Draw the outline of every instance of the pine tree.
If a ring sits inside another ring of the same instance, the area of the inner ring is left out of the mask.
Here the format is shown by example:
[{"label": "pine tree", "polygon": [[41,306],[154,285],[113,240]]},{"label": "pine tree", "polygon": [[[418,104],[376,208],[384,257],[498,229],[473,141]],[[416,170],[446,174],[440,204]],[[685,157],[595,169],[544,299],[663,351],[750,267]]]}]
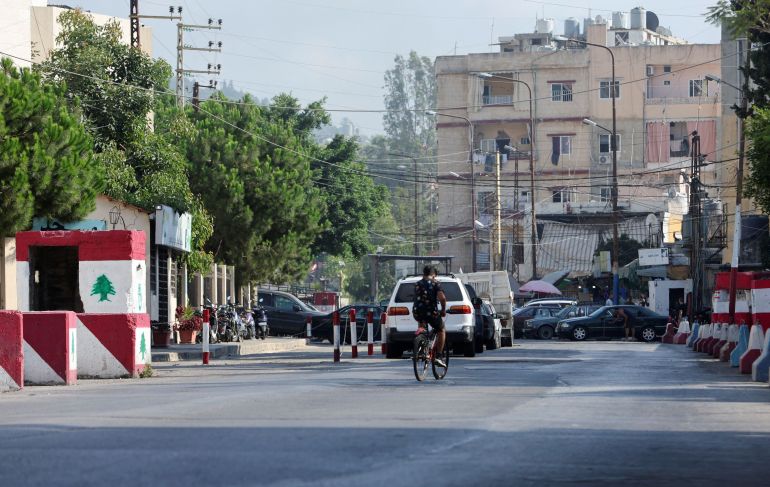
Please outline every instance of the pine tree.
[{"label": "pine tree", "polygon": [[147,350],[146,345],[145,333],[141,333],[140,347],[139,349],[141,356],[142,361],[144,361]]},{"label": "pine tree", "polygon": [[97,279],[92,288],[91,295],[100,295],[99,302],[106,301],[111,301],[108,296],[117,294],[111,282],[106,275],[102,274]]}]

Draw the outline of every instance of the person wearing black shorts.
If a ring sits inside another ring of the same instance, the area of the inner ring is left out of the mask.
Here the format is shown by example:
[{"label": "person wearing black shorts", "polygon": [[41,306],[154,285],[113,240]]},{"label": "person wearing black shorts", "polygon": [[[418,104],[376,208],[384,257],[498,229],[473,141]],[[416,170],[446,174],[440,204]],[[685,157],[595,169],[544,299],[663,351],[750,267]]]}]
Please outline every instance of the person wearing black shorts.
[{"label": "person wearing black shorts", "polygon": [[[415,294],[413,310],[413,316],[418,323],[418,327],[429,325],[436,331],[436,350],[443,350],[445,344],[446,338],[445,328],[443,319],[446,315],[446,298],[440,284],[436,279],[436,269],[429,265],[424,267],[422,280],[418,281],[415,286]],[[439,358],[435,359],[436,364],[442,367],[446,366]],[[439,302],[441,305],[441,311],[437,310]]]}]

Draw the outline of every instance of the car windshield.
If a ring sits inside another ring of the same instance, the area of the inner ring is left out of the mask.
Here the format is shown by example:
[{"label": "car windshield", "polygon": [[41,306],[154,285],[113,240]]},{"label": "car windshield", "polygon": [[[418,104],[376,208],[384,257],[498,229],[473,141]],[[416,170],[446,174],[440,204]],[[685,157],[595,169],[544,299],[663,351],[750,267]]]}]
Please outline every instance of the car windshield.
[{"label": "car windshield", "polygon": [[561,310],[557,315],[557,317],[561,319],[569,317],[570,312],[571,313],[575,313],[575,316],[577,316],[577,307],[575,306],[570,306]]},{"label": "car windshield", "polygon": [[[400,285],[395,298],[395,302],[400,303],[412,303],[414,300],[414,294],[415,282],[405,282]],[[455,282],[442,282],[439,280],[447,301],[464,301],[463,296],[459,285]]]},{"label": "car windshield", "polygon": [[609,307],[605,306],[602,306],[593,312],[588,316],[592,317],[596,317],[600,316],[604,314],[608,311]]}]

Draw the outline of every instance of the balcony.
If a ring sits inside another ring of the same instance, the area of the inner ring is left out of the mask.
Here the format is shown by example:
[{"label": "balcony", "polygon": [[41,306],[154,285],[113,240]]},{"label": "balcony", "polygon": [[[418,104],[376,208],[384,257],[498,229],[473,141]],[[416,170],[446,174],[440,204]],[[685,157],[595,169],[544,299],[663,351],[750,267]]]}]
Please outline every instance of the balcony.
[{"label": "balcony", "polygon": [[513,95],[483,95],[482,98],[482,103],[484,106],[503,105],[511,105],[513,102]]},{"label": "balcony", "polygon": [[710,104],[715,104],[719,103],[719,95],[711,95],[710,96],[690,97],[687,96],[683,97],[648,97],[645,102],[649,105],[663,105],[686,104],[701,104],[705,105]]}]

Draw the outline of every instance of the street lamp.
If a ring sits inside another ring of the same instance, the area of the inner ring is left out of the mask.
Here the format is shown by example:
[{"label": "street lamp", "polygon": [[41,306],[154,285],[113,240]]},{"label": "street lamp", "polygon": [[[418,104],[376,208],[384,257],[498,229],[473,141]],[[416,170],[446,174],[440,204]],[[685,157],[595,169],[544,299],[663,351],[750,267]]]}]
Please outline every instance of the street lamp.
[{"label": "street lamp", "polygon": [[614,54],[610,48],[605,45],[593,43],[578,39],[568,38],[560,36],[555,36],[554,39],[558,41],[574,42],[604,49],[610,54],[611,60],[611,71],[612,77],[610,91],[612,102],[612,130],[610,131],[587,119],[582,122],[607,130],[610,134],[610,145],[612,153],[612,190],[613,234],[612,269],[613,279],[613,301],[616,306],[619,301],[619,267],[618,263],[619,255],[618,215],[618,206],[617,202],[618,194],[617,167],[617,146],[616,141],[617,137],[616,122],[616,92],[615,61]]},{"label": "street lamp", "polygon": [[473,164],[473,152],[474,130],[473,124],[469,118],[462,116],[442,113],[432,110],[426,110],[425,113],[431,116],[442,116],[450,118],[454,118],[463,120],[468,124],[469,130],[469,149],[468,153],[471,177],[471,207],[472,213],[471,217],[472,239],[472,271],[477,272],[476,244],[476,227],[473,223],[476,217],[475,184],[475,178]]},{"label": "street lamp", "polygon": [[[388,153],[388,155],[412,159],[413,163],[414,171],[413,177],[414,181],[414,233],[415,239],[413,244],[414,248],[413,252],[415,257],[419,256],[419,240],[418,236],[419,232],[418,211],[418,192],[417,169],[417,161],[416,157],[399,153]],[[418,265],[417,259],[415,262],[415,273],[417,273]],[[407,166],[399,165],[398,168],[402,169],[406,169]]]},{"label": "street lamp", "polygon": [[[481,78],[496,78],[524,85],[528,89],[529,115],[529,125],[530,149],[529,160],[531,212],[531,250],[532,272],[532,279],[537,279],[537,234],[535,204],[535,172],[534,168],[535,134],[532,104],[533,100],[531,86],[527,83],[517,79],[505,77],[488,73],[476,73]],[[518,200],[518,193],[515,198]]]}]

